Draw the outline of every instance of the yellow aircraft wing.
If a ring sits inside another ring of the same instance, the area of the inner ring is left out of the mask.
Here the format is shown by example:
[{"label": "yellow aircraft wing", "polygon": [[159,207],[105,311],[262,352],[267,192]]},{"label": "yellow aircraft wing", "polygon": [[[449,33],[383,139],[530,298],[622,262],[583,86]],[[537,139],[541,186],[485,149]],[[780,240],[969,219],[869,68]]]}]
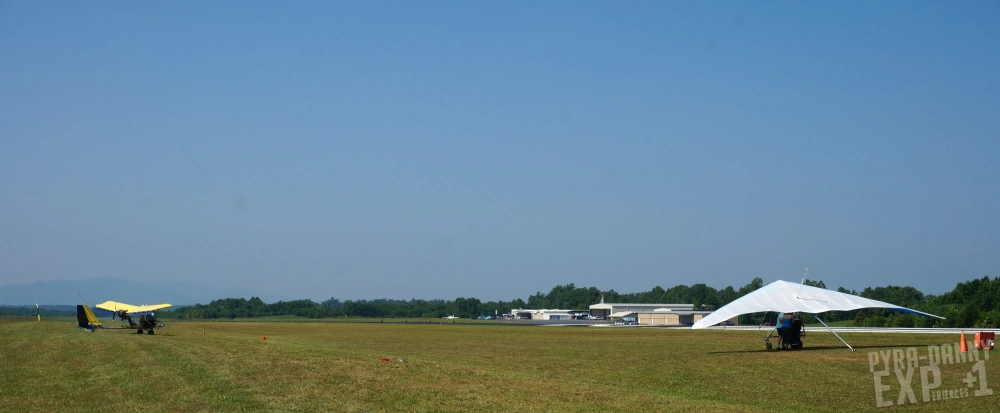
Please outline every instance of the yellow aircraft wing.
[{"label": "yellow aircraft wing", "polygon": [[96,305],[97,308],[104,310],[113,312],[119,310],[125,310],[130,314],[134,314],[152,312],[161,309],[172,307],[173,306],[170,304],[143,305],[139,306],[112,301],[107,301]]}]

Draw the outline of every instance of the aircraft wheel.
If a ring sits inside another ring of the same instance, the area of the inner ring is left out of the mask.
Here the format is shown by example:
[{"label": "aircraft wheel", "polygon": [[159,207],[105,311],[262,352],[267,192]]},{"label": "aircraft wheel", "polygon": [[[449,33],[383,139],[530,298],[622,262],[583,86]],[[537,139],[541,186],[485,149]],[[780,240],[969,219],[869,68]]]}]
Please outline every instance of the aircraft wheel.
[{"label": "aircraft wheel", "polygon": [[142,329],[138,329],[137,332],[137,334],[143,334],[143,333]]},{"label": "aircraft wheel", "polygon": [[147,334],[150,335],[154,335],[154,330],[150,329],[149,329]]}]

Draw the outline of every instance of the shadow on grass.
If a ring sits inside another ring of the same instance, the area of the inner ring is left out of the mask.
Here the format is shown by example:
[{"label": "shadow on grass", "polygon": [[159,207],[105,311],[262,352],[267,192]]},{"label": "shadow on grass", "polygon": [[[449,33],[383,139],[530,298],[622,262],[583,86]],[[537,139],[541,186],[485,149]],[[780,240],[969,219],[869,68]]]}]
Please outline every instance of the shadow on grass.
[{"label": "shadow on grass", "polygon": [[159,336],[164,336],[171,337],[175,336],[175,334],[158,332],[152,335],[146,334],[147,333],[139,334],[136,333],[130,329],[121,329],[114,328],[110,329],[101,329],[101,331],[95,331],[90,334],[116,334],[136,336],[150,336],[154,337]]},{"label": "shadow on grass", "polygon": [[[834,350],[851,350],[846,346],[803,346],[802,348],[794,350],[775,350],[777,349],[767,350],[761,345],[759,349],[747,350],[722,351],[708,352],[705,354],[735,354],[758,353],[775,353],[798,352],[811,351]],[[919,347],[925,346],[928,344],[917,344],[909,345],[894,344],[890,345],[857,345],[853,346],[855,350],[860,352],[865,349],[892,348]]]}]

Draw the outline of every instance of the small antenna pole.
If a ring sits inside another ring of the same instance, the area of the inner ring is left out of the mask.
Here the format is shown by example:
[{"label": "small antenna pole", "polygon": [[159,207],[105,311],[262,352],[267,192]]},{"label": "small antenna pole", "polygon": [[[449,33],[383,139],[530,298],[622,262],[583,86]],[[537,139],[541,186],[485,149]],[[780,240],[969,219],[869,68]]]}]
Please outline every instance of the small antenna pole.
[{"label": "small antenna pole", "polygon": [[805,282],[808,272],[808,266],[806,266],[803,273],[799,291],[798,296],[800,296],[796,298],[801,298],[801,293],[802,285],[804,285],[804,280]]}]

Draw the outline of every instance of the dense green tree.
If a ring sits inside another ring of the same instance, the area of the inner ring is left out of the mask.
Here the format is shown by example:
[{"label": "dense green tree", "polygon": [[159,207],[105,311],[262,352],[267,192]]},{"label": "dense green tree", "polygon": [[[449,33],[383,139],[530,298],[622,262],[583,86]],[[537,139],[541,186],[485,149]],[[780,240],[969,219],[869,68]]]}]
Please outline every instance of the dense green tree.
[{"label": "dense green tree", "polygon": [[[449,315],[473,317],[506,313],[516,308],[535,308],[584,309],[600,301],[601,291],[595,287],[577,287],[573,284],[556,285],[547,293],[537,292],[524,300],[482,302],[476,298],[459,297],[454,300],[400,300],[386,299],[342,301],[332,297],[318,304],[310,300],[281,301],[267,305],[259,297],[215,300],[209,303],[176,308],[159,314],[163,318],[195,319],[240,318],[280,315],[295,315],[313,318],[352,316],[357,317],[390,317],[437,318]],[[876,309],[860,311],[823,313],[823,321],[854,320],[857,325],[880,326],[954,327],[987,328],[1000,322],[1000,279],[984,277],[955,285],[955,289],[940,296],[927,295],[910,286],[867,287],[860,293],[839,286],[837,291],[865,297],[944,316],[946,320]],[[692,304],[699,309],[716,309],[764,286],[763,280],[758,277],[738,289],[729,286],[718,290],[703,283],[669,287],[654,286],[650,291],[622,294],[610,289],[604,292],[605,303],[679,303]],[[754,325],[766,321],[767,313],[741,315],[739,323]],[[34,315],[34,308],[4,308],[4,313]],[[822,280],[805,280],[805,284],[825,288]]]},{"label": "dense green tree", "polygon": [[805,279],[803,282],[804,285],[816,287],[826,289],[826,287],[825,282],[824,284],[822,280],[815,280]]}]

